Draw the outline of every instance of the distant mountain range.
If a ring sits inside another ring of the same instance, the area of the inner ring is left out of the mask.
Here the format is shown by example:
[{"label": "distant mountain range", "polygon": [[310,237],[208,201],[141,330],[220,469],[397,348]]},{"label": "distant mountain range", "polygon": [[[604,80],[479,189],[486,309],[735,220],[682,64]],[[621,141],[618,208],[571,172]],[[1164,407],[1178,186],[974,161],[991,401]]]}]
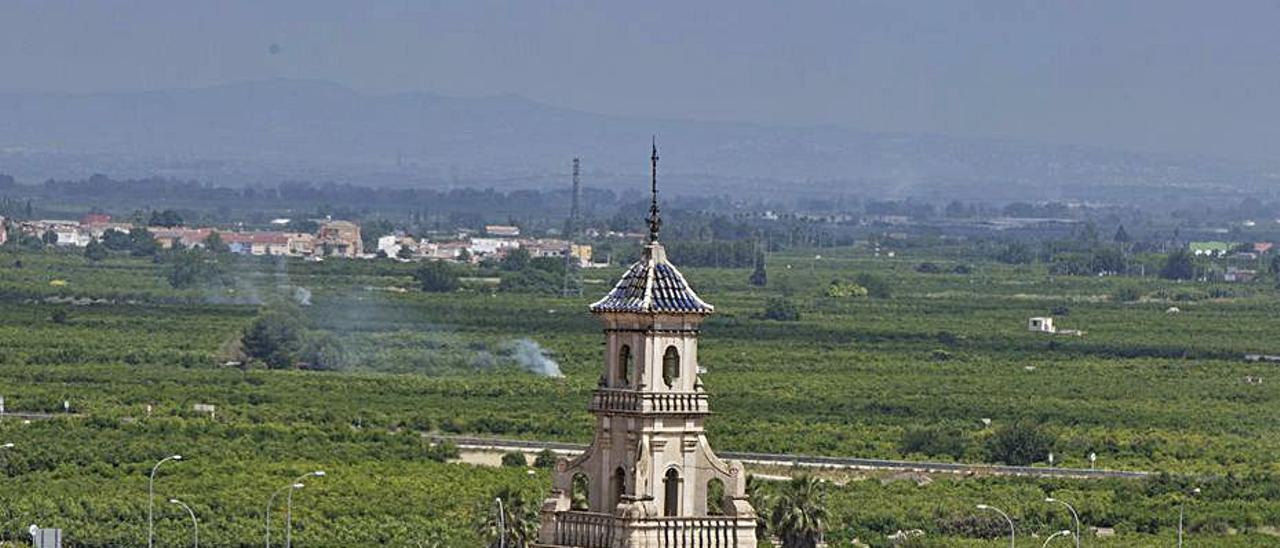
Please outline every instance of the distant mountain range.
[{"label": "distant mountain range", "polygon": [[21,93],[0,94],[0,171],[30,182],[50,177],[83,177],[99,171],[117,177],[164,175],[228,185],[303,179],[405,186],[490,186],[501,189],[565,184],[571,157],[582,157],[588,186],[642,189],[647,177],[650,135],[659,136],[663,181],[676,193],[815,198],[837,194],[882,198],[1089,199],[1100,189],[1186,188],[1255,189],[1280,179],[1260,169],[1212,160],[986,139],[870,133],[835,127],[770,127],[761,125],[619,117],[555,108],[512,95],[467,99],[423,93],[368,95],[331,83],[301,80],[270,80],[187,90],[77,95]]}]

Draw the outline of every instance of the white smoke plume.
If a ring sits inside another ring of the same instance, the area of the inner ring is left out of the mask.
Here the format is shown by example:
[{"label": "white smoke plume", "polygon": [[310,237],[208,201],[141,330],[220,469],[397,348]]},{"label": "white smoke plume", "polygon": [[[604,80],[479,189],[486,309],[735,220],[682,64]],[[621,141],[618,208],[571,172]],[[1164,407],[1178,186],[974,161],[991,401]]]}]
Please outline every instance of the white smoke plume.
[{"label": "white smoke plume", "polygon": [[560,378],[564,376],[558,363],[549,357],[548,352],[532,339],[523,338],[508,342],[505,349],[510,353],[512,359],[524,369],[544,376]]}]

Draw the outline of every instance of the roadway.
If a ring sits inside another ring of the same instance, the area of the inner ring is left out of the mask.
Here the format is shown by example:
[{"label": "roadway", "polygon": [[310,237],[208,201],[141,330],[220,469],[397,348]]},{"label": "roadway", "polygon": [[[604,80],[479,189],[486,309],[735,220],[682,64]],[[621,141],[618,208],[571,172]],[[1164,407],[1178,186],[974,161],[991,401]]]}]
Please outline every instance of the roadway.
[{"label": "roadway", "polygon": [[[1140,479],[1150,476],[1151,472],[1118,470],[1020,466],[897,460],[768,453],[730,452],[716,452],[721,458],[740,461],[744,464],[825,469],[888,470],[975,475],[1015,476],[1045,478],[1103,479]],[[521,440],[465,436],[441,435],[426,435],[435,442],[448,442],[464,450],[518,451],[532,453],[548,449],[561,454],[580,454],[586,449],[586,445],[561,442]]]}]

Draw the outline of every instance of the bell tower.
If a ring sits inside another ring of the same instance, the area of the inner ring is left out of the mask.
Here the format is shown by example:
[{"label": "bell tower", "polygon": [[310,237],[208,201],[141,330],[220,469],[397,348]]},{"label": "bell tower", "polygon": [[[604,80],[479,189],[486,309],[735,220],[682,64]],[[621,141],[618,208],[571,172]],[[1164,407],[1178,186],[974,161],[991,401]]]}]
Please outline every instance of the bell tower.
[{"label": "bell tower", "polygon": [[651,204],[648,217],[649,237],[640,260],[630,266],[610,292],[588,308],[602,323],[605,338],[604,367],[588,408],[595,416],[595,433],[591,445],[580,457],[558,462],[551,496],[544,502],[538,546],[587,548],[666,547],[755,548],[755,513],[745,497],[745,474],[740,463],[722,461],[712,452],[702,424],[709,413],[708,397],[699,378],[698,340],[703,320],[715,309],[699,298],[668,258],[658,238],[661,224],[656,181],[658,156],[655,141],[651,158]]}]

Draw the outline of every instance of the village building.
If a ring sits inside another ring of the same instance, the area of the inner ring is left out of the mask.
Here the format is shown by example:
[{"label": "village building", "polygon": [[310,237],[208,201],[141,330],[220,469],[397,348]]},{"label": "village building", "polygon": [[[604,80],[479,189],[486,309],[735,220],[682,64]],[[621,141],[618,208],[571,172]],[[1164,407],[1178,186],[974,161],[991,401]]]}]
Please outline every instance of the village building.
[{"label": "village building", "polygon": [[420,255],[418,242],[412,237],[399,232],[398,234],[385,235],[378,238],[376,252],[390,258],[399,258],[402,252],[408,252],[412,258]]},{"label": "village building", "polygon": [[288,255],[292,256],[305,257],[314,255],[316,248],[316,236],[308,233],[290,232],[286,232]]},{"label": "village building", "polygon": [[[419,245],[419,255],[426,259],[433,260],[447,260],[451,261],[458,260],[462,257],[465,250],[470,255],[468,250],[469,242],[463,240],[446,242],[429,242],[424,239]],[[473,254],[471,259],[476,259]]]},{"label": "village building", "polygon": [[1235,267],[1228,267],[1223,275],[1223,281],[1230,283],[1247,283],[1253,281],[1257,276],[1257,271],[1252,269],[1242,269]]},{"label": "village building", "polygon": [[82,228],[94,239],[101,239],[105,236],[107,232],[116,231],[124,234],[128,234],[136,227],[131,223],[115,222],[107,221],[109,222],[82,223]]},{"label": "village building", "polygon": [[520,230],[518,226],[508,225],[486,225],[484,228],[484,233],[490,237],[509,238],[518,237],[520,234]]},{"label": "village building", "polygon": [[349,221],[326,221],[321,224],[316,237],[317,243],[324,255],[354,258],[363,254],[360,230],[359,226]]},{"label": "village building", "polygon": [[262,256],[284,256],[295,255],[291,245],[290,233],[265,231],[258,231],[254,232],[220,232],[219,237],[232,253]]},{"label": "village building", "polygon": [[528,240],[521,240],[519,244],[521,248],[526,249],[529,253],[531,258],[552,257],[563,257],[569,251],[570,243],[564,240],[554,239],[530,239]]},{"label": "village building", "polygon": [[505,254],[506,250],[517,248],[521,245],[517,240],[501,238],[471,238],[467,249],[470,254],[474,256],[484,256]]},{"label": "village building", "polygon": [[53,219],[22,222],[18,229],[24,234],[43,239],[48,234],[52,234],[54,239],[51,243],[58,246],[71,246],[82,247],[87,246],[91,239],[87,231],[83,230],[78,221]]},{"label": "village building", "polygon": [[207,228],[163,227],[147,227],[147,230],[156,241],[162,249],[170,249],[177,245],[183,248],[190,248],[203,247],[208,236],[213,233],[213,229]]},{"label": "village building", "polygon": [[[592,443],[581,456],[556,463],[551,494],[542,507],[537,547],[576,548],[684,547],[725,548],[756,548],[756,515],[745,493],[745,473],[741,463],[720,460],[710,448],[703,423],[711,410],[700,377],[697,348],[701,323],[715,309],[698,297],[675,266],[670,263],[658,238],[660,222],[656,191],[657,148],[653,148],[653,200],[650,208],[648,241],[641,259],[630,267],[612,290],[588,309],[603,323],[606,342],[603,374],[589,406],[596,423]],[[575,506],[575,495],[585,496],[585,504]],[[585,492],[575,493],[575,485],[585,484]],[[711,493],[721,493],[719,500],[709,500]]]}]

